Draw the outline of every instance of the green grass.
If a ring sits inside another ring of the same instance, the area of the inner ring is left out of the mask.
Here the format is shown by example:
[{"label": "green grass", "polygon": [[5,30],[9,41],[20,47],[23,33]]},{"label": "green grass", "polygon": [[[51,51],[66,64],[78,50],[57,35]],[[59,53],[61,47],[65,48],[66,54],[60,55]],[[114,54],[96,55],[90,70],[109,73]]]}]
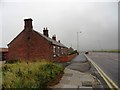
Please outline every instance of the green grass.
[{"label": "green grass", "polygon": [[2,85],[2,70],[0,66],[0,88]]},{"label": "green grass", "polygon": [[64,69],[62,65],[58,64],[57,64],[50,62],[42,61],[44,62],[28,62],[30,63],[23,62],[19,63],[19,62],[11,64],[7,64],[9,63],[3,65],[2,67],[3,81],[3,85],[2,83],[3,88],[40,88],[42,89],[46,87],[48,82],[50,82],[56,78],[56,76],[62,72],[63,72]]},{"label": "green grass", "polygon": [[107,52],[116,53],[120,53],[120,50],[95,50],[92,52]]}]

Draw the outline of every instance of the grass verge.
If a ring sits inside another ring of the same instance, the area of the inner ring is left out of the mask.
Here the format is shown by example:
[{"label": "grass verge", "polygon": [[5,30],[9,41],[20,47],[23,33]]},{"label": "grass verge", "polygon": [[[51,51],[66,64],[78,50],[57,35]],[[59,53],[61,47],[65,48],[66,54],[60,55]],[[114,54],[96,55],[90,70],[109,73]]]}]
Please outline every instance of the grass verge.
[{"label": "grass verge", "polygon": [[110,53],[108,52],[113,53],[120,53],[120,50],[97,50],[92,52],[107,52]]},{"label": "grass verge", "polygon": [[56,76],[63,72],[64,69],[62,65],[53,63],[51,62],[43,61],[45,62],[28,62],[30,63],[22,62],[21,63],[19,62],[11,64],[7,64],[9,63],[3,65],[2,68],[2,82],[3,80],[2,84],[2,87],[5,88],[36,88],[45,89],[43,88],[47,87],[48,83],[49,83],[56,79]]}]

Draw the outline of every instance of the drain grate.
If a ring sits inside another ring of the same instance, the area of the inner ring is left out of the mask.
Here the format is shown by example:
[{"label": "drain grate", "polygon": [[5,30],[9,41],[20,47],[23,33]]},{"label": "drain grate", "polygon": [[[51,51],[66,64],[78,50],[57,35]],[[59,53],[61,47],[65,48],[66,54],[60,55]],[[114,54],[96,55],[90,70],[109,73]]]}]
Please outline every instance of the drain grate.
[{"label": "drain grate", "polygon": [[82,81],[82,86],[91,87],[92,87],[92,82],[88,81],[84,81],[83,83]]}]

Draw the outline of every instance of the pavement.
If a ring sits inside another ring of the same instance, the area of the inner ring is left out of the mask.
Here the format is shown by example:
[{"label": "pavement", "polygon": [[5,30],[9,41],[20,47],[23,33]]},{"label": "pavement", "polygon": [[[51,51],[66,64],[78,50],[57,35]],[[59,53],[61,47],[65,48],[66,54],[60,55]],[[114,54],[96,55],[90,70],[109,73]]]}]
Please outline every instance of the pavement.
[{"label": "pavement", "polygon": [[93,90],[94,87],[99,86],[100,86],[101,83],[100,83],[98,79],[90,74],[86,73],[78,72],[80,71],[73,70],[66,68],[65,69],[64,73],[63,77],[62,77],[60,82],[56,85],[50,88],[54,89],[53,90],[57,88],[62,88],[60,89],[65,88],[73,88],[79,90],[77,89],[84,88],[88,88],[92,90]]},{"label": "pavement", "polygon": [[65,68],[63,76],[58,84],[54,86],[53,86],[49,88],[52,88],[52,90],[57,89],[61,90],[65,88],[70,88],[68,89],[73,88],[74,90],[78,90],[82,88],[88,88],[89,90],[93,90],[93,88],[100,88],[101,86],[101,84],[99,80],[94,76],[89,73],[90,65],[86,58],[83,54],[81,54],[77,56],[69,63],[70,64],[66,67]]},{"label": "pavement", "polygon": [[91,69],[90,61],[89,63],[87,59],[83,54],[79,54],[81,55],[76,56],[70,63],[67,67],[67,68],[78,71],[82,72],[86,72],[89,71],[90,67]]}]

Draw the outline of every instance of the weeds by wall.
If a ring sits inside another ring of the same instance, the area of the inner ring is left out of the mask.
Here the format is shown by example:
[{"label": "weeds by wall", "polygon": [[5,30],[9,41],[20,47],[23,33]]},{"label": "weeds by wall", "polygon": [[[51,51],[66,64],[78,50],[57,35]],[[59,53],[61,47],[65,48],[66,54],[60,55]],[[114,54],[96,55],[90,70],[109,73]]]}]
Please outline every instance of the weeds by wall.
[{"label": "weeds by wall", "polygon": [[30,63],[22,62],[21,63],[19,62],[11,64],[4,64],[2,67],[2,76],[3,74],[2,80],[3,78],[2,87],[5,88],[40,88],[42,89],[46,87],[48,82],[50,82],[56,78],[56,76],[62,72],[63,72],[64,69],[62,65],[53,63],[51,62],[43,61],[45,62],[28,62]]}]

